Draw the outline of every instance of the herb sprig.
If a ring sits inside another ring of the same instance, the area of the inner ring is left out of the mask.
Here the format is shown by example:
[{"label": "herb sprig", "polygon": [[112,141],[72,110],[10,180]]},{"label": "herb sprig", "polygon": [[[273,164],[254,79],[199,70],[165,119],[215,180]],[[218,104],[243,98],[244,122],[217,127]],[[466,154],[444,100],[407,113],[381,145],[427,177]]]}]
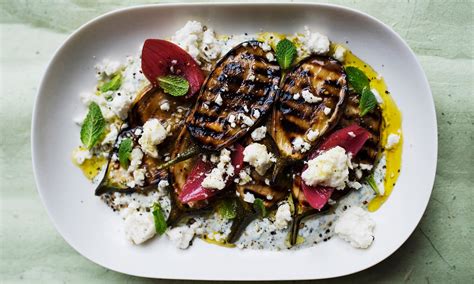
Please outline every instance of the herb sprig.
[{"label": "herb sprig", "polygon": [[90,149],[98,143],[102,137],[105,130],[106,123],[99,106],[93,101],[89,106],[89,110],[87,115],[83,123],[81,128],[80,137],[81,141],[87,149]]}]

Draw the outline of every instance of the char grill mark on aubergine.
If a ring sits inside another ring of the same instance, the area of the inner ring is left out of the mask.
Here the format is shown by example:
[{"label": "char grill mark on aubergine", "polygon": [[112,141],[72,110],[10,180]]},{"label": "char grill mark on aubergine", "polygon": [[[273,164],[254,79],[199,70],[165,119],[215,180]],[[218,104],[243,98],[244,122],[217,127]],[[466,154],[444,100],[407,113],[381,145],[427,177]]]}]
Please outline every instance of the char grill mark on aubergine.
[{"label": "char grill mark on aubergine", "polygon": [[[292,142],[295,138],[301,138],[313,147],[319,140],[310,141],[305,137],[309,130],[318,131],[319,133],[318,138],[323,136],[336,125],[341,113],[340,109],[344,103],[346,95],[347,89],[346,75],[341,64],[330,57],[313,55],[301,61],[286,77],[274,107],[272,134],[282,156],[296,160],[302,159],[309,151],[304,153],[293,151]],[[307,103],[302,95],[303,90],[308,90],[315,96],[322,100],[315,103]],[[324,112],[325,107],[331,108],[331,112],[327,115]],[[299,94],[299,98],[294,98],[295,94]]]},{"label": "char grill mark on aubergine", "polygon": [[[254,126],[268,112],[274,101],[281,76],[281,70],[276,61],[270,62],[266,57],[267,52],[262,49],[258,41],[247,41],[235,47],[220,60],[205,81],[194,108],[187,121],[187,127],[194,140],[205,149],[212,150],[218,150],[230,145],[238,139],[245,135],[252,127],[243,123],[239,118],[239,114],[251,118]],[[235,116],[235,128],[229,121],[230,114]],[[258,117],[253,117],[255,110],[259,113]]]}]

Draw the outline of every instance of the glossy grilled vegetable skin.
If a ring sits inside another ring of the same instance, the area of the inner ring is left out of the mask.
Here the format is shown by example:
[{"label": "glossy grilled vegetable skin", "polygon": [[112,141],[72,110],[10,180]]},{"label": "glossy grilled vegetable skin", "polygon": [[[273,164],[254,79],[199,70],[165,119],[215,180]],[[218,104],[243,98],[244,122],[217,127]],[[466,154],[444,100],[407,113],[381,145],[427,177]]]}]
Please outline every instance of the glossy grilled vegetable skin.
[{"label": "glossy grilled vegetable skin", "polygon": [[[204,83],[194,108],[187,120],[187,127],[194,140],[202,147],[209,150],[218,150],[228,146],[246,134],[252,127],[239,120],[240,115],[247,115],[249,124],[257,124],[271,108],[275,98],[281,76],[281,70],[276,61],[270,62],[265,55],[273,51],[265,51],[260,47],[260,43],[256,41],[243,42],[234,48],[219,61]],[[233,115],[235,119],[235,126],[229,120]]]},{"label": "glossy grilled vegetable skin", "polygon": [[[179,130],[183,127],[187,115],[191,108],[194,101],[194,98],[179,97],[175,97],[168,94],[164,93],[162,89],[158,87],[152,87],[152,85],[146,85],[140,92],[135,100],[135,102],[130,109],[128,115],[128,123],[131,128],[144,125],[143,124],[150,119],[156,118],[162,121],[170,121],[170,129],[174,134],[176,131],[175,138],[179,134]],[[166,108],[166,103],[169,107],[169,109]]]},{"label": "glossy grilled vegetable skin", "polygon": [[[299,62],[297,66],[287,74],[274,107],[272,122],[272,135],[279,149],[280,153],[284,158],[292,160],[300,160],[311,151],[302,152],[293,150],[292,141],[296,138],[302,138],[306,142],[313,146],[317,143],[319,139],[311,141],[306,136],[310,129],[319,133],[318,138],[323,136],[337,124],[346,97],[347,89],[346,75],[341,64],[330,57],[320,56],[313,55]],[[302,90],[308,90],[315,96],[321,99],[321,102],[311,103],[306,102],[302,95]],[[326,114],[324,112],[325,107],[331,109],[330,113]],[[299,98],[295,99],[295,94],[299,94]]]},{"label": "glossy grilled vegetable skin", "polygon": [[[164,162],[163,157],[155,158],[144,155],[140,168],[146,168],[144,185],[140,186],[136,186],[132,188],[127,186],[126,181],[129,179],[120,179],[121,176],[130,174],[132,173],[127,173],[127,169],[122,168],[118,159],[116,160],[109,158],[109,160],[104,177],[98,186],[95,191],[95,195],[101,195],[105,193],[118,192],[128,193],[135,192],[142,192],[156,188],[156,184],[161,180],[165,180],[169,177],[167,171],[158,169],[159,165]],[[124,129],[118,136],[117,141],[126,138],[130,138],[132,141],[134,146],[138,145],[139,136],[135,135],[135,131],[142,128],[140,127]],[[119,143],[116,143],[113,148],[111,156],[114,155],[118,156]]]}]

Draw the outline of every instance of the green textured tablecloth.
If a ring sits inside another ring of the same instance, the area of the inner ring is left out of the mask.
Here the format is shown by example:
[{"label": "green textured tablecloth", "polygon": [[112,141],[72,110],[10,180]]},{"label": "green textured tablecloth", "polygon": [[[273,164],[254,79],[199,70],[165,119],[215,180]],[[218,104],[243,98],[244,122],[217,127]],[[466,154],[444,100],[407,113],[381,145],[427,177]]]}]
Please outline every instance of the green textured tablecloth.
[{"label": "green textured tablecloth", "polygon": [[[328,2],[348,6],[371,14],[394,28],[408,43],[416,53],[428,77],[436,105],[439,131],[439,148],[438,167],[433,195],[421,223],[405,244],[395,253],[386,260],[372,268],[357,274],[327,281],[344,283],[361,282],[474,283],[474,251],[473,247],[474,207],[473,197],[474,167],[474,83],[473,64],[474,28],[474,1],[385,1],[337,0]],[[125,283],[146,283],[156,281],[124,275],[105,269],[87,260],[72,249],[54,229],[38,196],[32,174],[30,146],[30,125],[32,108],[39,82],[47,63],[57,48],[72,31],[88,20],[110,10],[135,4],[158,2],[129,0],[113,1],[72,0],[30,1],[0,0],[1,69],[0,134],[0,184],[1,188],[0,221],[0,282],[5,283],[18,282],[53,283],[57,282],[88,283],[110,282]]]}]

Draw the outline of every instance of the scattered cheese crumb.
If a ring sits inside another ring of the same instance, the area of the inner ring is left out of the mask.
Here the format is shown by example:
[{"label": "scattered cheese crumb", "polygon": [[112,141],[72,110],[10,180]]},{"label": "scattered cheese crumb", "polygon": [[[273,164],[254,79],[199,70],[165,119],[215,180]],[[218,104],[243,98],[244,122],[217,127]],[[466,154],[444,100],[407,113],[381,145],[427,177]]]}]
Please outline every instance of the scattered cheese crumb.
[{"label": "scattered cheese crumb", "polygon": [[143,126],[143,134],[138,141],[144,153],[152,157],[157,158],[158,154],[157,148],[156,146],[163,142],[166,138],[168,133],[158,119],[149,119]]},{"label": "scattered cheese crumb", "polygon": [[278,229],[283,229],[287,228],[288,224],[292,219],[290,207],[288,203],[284,202],[285,203],[280,204],[278,208],[275,216],[275,220],[274,224],[277,228]]},{"label": "scattered cheese crumb", "polygon": [[251,138],[255,141],[259,141],[265,138],[267,130],[268,129],[264,126],[263,126],[256,128],[251,134]]},{"label": "scattered cheese crumb", "polygon": [[255,199],[255,197],[252,193],[248,192],[244,194],[244,196],[243,200],[248,203],[254,203]]},{"label": "scattered cheese crumb", "polygon": [[393,149],[399,143],[400,139],[400,135],[391,133],[387,138],[387,142],[385,146],[386,149]]},{"label": "scattered cheese crumb", "polygon": [[266,146],[262,144],[258,143],[252,143],[245,148],[243,154],[244,152],[244,162],[246,162],[253,166],[257,172],[259,174],[263,176],[266,172],[271,166],[274,160],[274,158],[272,154],[268,152]]},{"label": "scattered cheese crumb", "polygon": [[375,223],[370,217],[368,212],[359,207],[351,207],[344,212],[339,218],[336,222],[335,227],[335,233],[340,237],[351,244],[354,248],[368,248],[372,243],[374,239],[373,232],[375,227]]},{"label": "scattered cheese crumb", "polygon": [[126,238],[136,245],[140,244],[146,241],[154,236],[156,232],[154,220],[152,213],[146,212],[134,212],[126,217],[124,224],[124,230]]},{"label": "scattered cheese crumb", "polygon": [[316,103],[321,101],[323,100],[319,97],[314,96],[309,90],[306,89],[301,92],[301,94],[302,96],[307,103]]},{"label": "scattered cheese crumb", "polygon": [[307,139],[312,142],[316,140],[319,135],[319,131],[318,130],[314,130],[310,129],[307,134]]},{"label": "scattered cheese crumb", "polygon": [[331,112],[331,108],[327,107],[325,107],[323,111],[325,115],[329,115]]},{"label": "scattered cheese crumb", "polygon": [[223,100],[221,96],[221,94],[218,94],[216,98],[215,103],[220,106],[223,104]]},{"label": "scattered cheese crumb", "polygon": [[304,139],[300,137],[296,137],[292,142],[293,148],[295,151],[300,151],[298,152],[304,153],[310,150],[311,146],[311,145],[303,140]]}]

